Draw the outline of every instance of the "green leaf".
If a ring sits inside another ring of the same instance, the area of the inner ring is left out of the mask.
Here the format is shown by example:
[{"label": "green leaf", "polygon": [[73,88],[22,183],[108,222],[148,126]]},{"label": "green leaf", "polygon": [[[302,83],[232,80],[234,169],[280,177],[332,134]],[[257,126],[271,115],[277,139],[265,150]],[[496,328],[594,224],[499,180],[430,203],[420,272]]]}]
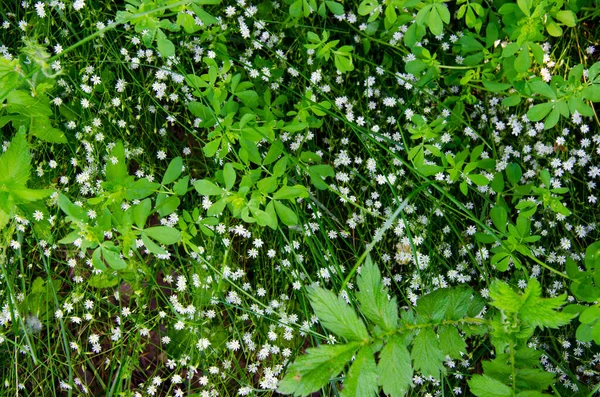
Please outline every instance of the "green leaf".
[{"label": "green leaf", "polygon": [[244,105],[249,107],[251,108],[255,108],[258,104],[258,95],[255,91],[251,90],[248,90],[244,91],[236,92],[234,95],[240,99]]},{"label": "green leaf", "polygon": [[204,180],[199,180],[194,183],[194,187],[199,194],[206,196],[221,195],[223,192],[223,190],[212,182],[206,179],[202,179]]},{"label": "green leaf", "polygon": [[437,7],[432,7],[432,8],[429,13],[428,24],[427,24],[429,28],[434,36],[440,36],[443,31],[443,22]]},{"label": "green leaf", "polygon": [[67,139],[64,133],[60,130],[56,128],[52,127],[49,117],[43,117],[32,117],[30,125],[30,133],[42,140],[47,142],[54,143],[67,143]]},{"label": "green leaf", "polygon": [[175,55],[175,46],[159,28],[157,31],[157,36],[156,40],[158,49],[163,58],[167,58]]},{"label": "green leaf", "polygon": [[577,18],[574,12],[569,10],[561,10],[556,13],[555,18],[564,24],[569,27],[575,27],[577,23]]},{"label": "green leaf", "polygon": [[409,391],[413,373],[410,355],[400,335],[393,335],[388,342],[383,348],[380,353],[378,367],[379,381],[385,393],[391,397],[402,397]]},{"label": "green leaf", "polygon": [[308,290],[308,296],[312,307],[316,315],[324,327],[337,335],[345,338],[349,340],[360,341],[364,341],[368,339],[369,335],[363,322],[359,318],[353,308],[346,303],[343,298],[337,296],[332,292],[320,287],[310,287]]},{"label": "green leaf", "polygon": [[362,313],[370,320],[385,330],[390,331],[397,328],[398,316],[397,311],[398,309],[395,297],[389,300],[387,290],[383,286],[379,269],[372,262],[370,255],[368,255],[365,264],[360,267],[360,274],[357,279],[357,285],[359,290],[356,294],[358,300],[360,304]]},{"label": "green leaf", "polygon": [[581,313],[579,317],[579,321],[584,324],[591,323],[599,319],[600,319],[600,308],[597,306],[592,306],[587,308]]},{"label": "green leaf", "polygon": [[555,104],[551,102],[542,103],[534,106],[527,112],[527,117],[530,121],[535,122],[541,120],[551,111]]},{"label": "green leaf", "polygon": [[166,255],[167,253],[168,252],[158,245],[148,237],[146,233],[142,232],[141,236],[145,247],[152,253],[159,255]]},{"label": "green leaf", "polygon": [[293,226],[298,224],[298,218],[296,214],[293,210],[276,200],[270,201],[273,203],[277,214],[282,223],[288,226]]},{"label": "green leaf", "polygon": [[279,157],[283,152],[284,146],[283,147],[283,142],[279,140],[277,140],[271,145],[264,159],[263,160],[263,165],[267,165],[272,163],[278,159]]},{"label": "green leaf", "polygon": [[488,91],[495,92],[502,92],[507,90],[512,87],[512,85],[507,83],[501,83],[484,79],[482,81],[484,86]]},{"label": "green leaf", "polygon": [[464,340],[460,335],[457,329],[453,326],[443,325],[438,330],[440,341],[441,346],[444,354],[449,356],[455,359],[460,359],[464,353],[467,353],[467,346]]},{"label": "green leaf", "polygon": [[332,1],[325,1],[326,6],[327,6],[334,15],[343,15],[344,13],[344,8],[342,4]]},{"label": "green leaf", "polygon": [[490,212],[490,216],[493,223],[496,228],[503,234],[506,230],[508,217],[505,208],[499,205],[495,205]]},{"label": "green leaf", "polygon": [[92,255],[92,263],[94,267],[95,268],[101,270],[106,270],[107,268],[103,261],[102,262],[101,256],[102,250],[101,252],[101,248],[99,245],[94,251]]},{"label": "green leaf", "polygon": [[443,370],[443,362],[445,357],[440,347],[440,343],[436,334],[431,328],[422,328],[419,333],[414,339],[411,354],[414,364],[415,370],[420,370],[425,377],[432,376],[437,379],[440,379],[440,371]]},{"label": "green leaf", "polygon": [[83,208],[78,206],[71,202],[69,198],[62,193],[59,193],[58,204],[62,211],[71,217],[78,220],[86,223],[89,219]]},{"label": "green leaf", "polygon": [[126,268],[127,266],[126,262],[121,258],[119,253],[112,250],[104,246],[101,246],[102,254],[103,257],[106,261],[110,267],[116,270],[121,270]]},{"label": "green leaf", "polygon": [[13,138],[8,148],[0,157],[0,187],[3,182],[11,182],[19,186],[25,187],[30,177],[31,165],[31,156],[26,139],[25,128],[21,127],[17,133]]},{"label": "green leaf", "polygon": [[587,87],[583,90],[583,96],[584,98],[593,102],[600,102],[600,84],[594,84]]},{"label": "green leaf", "polygon": [[366,345],[360,349],[344,380],[344,387],[340,397],[372,397],[377,395],[378,388],[376,367],[374,354],[370,346]]},{"label": "green leaf", "polygon": [[183,161],[181,157],[177,157],[172,159],[163,177],[161,184],[166,185],[173,182],[181,175],[183,168]]},{"label": "green leaf", "polygon": [[519,182],[522,177],[522,171],[520,166],[516,163],[509,163],[506,168],[505,170],[507,177],[508,181],[512,184],[515,185]]},{"label": "green leaf", "polygon": [[224,166],[223,171],[223,175],[225,183],[225,189],[229,191],[232,189],[235,183],[236,179],[236,173],[234,168],[232,164],[227,162]]},{"label": "green leaf", "polygon": [[306,396],[317,391],[326,385],[330,378],[337,376],[352,357],[361,345],[357,342],[341,345],[323,345],[318,348],[311,348],[307,349],[306,354],[297,359],[288,369],[284,378],[278,382],[277,392],[284,394],[290,394],[294,396]]},{"label": "green leaf", "polygon": [[151,210],[151,200],[148,198],[140,202],[134,209],[133,214],[134,220],[137,226],[141,229],[143,229],[145,225],[147,219],[150,214]]},{"label": "green leaf", "polygon": [[282,128],[284,131],[291,132],[296,132],[301,131],[309,127],[308,123],[304,122],[298,122],[296,121],[286,125]]},{"label": "green leaf", "polygon": [[187,192],[189,182],[190,178],[188,174],[178,180],[173,186],[173,190],[176,195],[182,196],[186,194]]},{"label": "green leaf", "polygon": [[484,175],[476,174],[468,174],[467,177],[478,186],[487,186],[490,182]]},{"label": "green leaf", "polygon": [[148,236],[161,243],[168,245],[174,244],[180,241],[181,235],[180,231],[174,228],[166,226],[157,226],[144,229],[143,232]]},{"label": "green leaf", "polygon": [[273,199],[278,200],[286,199],[289,200],[293,200],[297,198],[304,198],[308,197],[308,191],[304,186],[300,185],[296,185],[294,186],[282,186],[278,191],[273,194]]},{"label": "green leaf", "polygon": [[511,397],[513,396],[511,388],[503,383],[497,380],[486,375],[474,375],[468,382],[469,387],[471,392],[476,396],[481,397]]}]

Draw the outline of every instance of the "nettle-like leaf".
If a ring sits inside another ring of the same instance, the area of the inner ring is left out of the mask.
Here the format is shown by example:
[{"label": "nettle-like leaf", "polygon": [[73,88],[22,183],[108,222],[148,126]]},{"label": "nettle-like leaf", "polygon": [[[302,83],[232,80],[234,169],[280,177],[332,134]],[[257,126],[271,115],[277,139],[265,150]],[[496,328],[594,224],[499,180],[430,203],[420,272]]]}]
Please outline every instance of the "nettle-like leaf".
[{"label": "nettle-like leaf", "polygon": [[308,289],[308,295],[312,308],[324,327],[336,334],[349,340],[356,341],[365,341],[369,339],[369,334],[363,322],[358,316],[351,306],[346,303],[343,298],[337,296],[332,292],[319,287],[312,287]]},{"label": "nettle-like leaf", "polygon": [[402,338],[397,335],[393,335],[388,341],[381,351],[379,357],[379,361],[377,369],[379,378],[378,381],[382,387],[384,392],[392,397],[400,397],[405,395],[409,391],[413,373],[413,369],[411,363],[411,358]]},{"label": "nettle-like leaf", "polygon": [[396,298],[388,299],[388,294],[386,289],[382,287],[382,282],[380,273],[378,269],[373,263],[369,255],[365,263],[361,268],[361,272],[357,280],[357,285],[359,289],[356,295],[360,304],[361,311],[369,320],[378,325],[383,329],[389,331],[397,328],[398,316],[398,310]]},{"label": "nettle-like leaf", "polygon": [[526,326],[545,328],[557,328],[570,322],[574,315],[570,313],[560,312],[557,310],[566,302],[566,294],[561,295],[553,298],[541,298],[541,284],[535,279],[531,279],[528,284],[523,293],[518,293],[507,284],[501,281],[497,280],[493,283],[490,289],[491,305],[506,313],[516,314],[518,319],[522,321]]},{"label": "nettle-like leaf", "polygon": [[318,348],[308,348],[306,354],[298,359],[289,367],[286,375],[278,384],[278,392],[284,394],[290,394],[294,396],[305,396],[317,391],[325,385],[332,377],[337,376],[360,347],[360,342],[354,342],[344,345],[325,345]]},{"label": "nettle-like leaf", "polygon": [[367,345],[361,348],[358,353],[344,380],[344,386],[341,397],[370,397],[375,396],[378,390],[377,379],[377,369],[373,351],[371,347]]},{"label": "nettle-like leaf", "polygon": [[432,376],[438,380],[440,377],[440,373],[444,371],[443,363],[445,356],[442,351],[438,337],[434,331],[430,328],[423,328],[415,338],[413,342],[413,346],[411,354],[414,364],[414,368],[421,371],[424,376]]}]

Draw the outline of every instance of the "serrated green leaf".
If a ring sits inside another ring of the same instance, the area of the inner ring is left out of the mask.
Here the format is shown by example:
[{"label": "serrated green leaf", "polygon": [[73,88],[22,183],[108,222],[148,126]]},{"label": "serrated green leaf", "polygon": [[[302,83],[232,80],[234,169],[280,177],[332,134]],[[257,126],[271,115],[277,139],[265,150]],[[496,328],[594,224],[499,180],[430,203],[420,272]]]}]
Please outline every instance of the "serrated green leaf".
[{"label": "serrated green leaf", "polygon": [[0,157],[0,185],[4,182],[11,182],[19,186],[25,187],[30,177],[31,165],[31,155],[27,144],[26,137],[25,128],[21,127],[12,140],[8,148]]},{"label": "serrated green leaf", "polygon": [[307,349],[306,354],[297,359],[288,369],[284,378],[278,382],[278,386],[277,391],[282,394],[290,394],[294,396],[306,396],[317,391],[326,385],[330,378],[337,376],[352,357],[360,346],[359,341],[342,345],[323,345],[318,348],[311,348]]},{"label": "serrated green leaf", "polygon": [[347,304],[343,298],[337,296],[332,292],[320,287],[309,287],[308,292],[309,301],[316,315],[324,327],[337,335],[345,338],[349,340],[360,341],[365,341],[370,337],[364,324],[352,307]]},{"label": "serrated green leaf", "polygon": [[370,320],[385,330],[391,331],[397,328],[398,319],[396,298],[388,299],[387,291],[382,283],[380,273],[377,267],[372,262],[370,255],[369,255],[364,265],[362,265],[359,277],[357,279],[357,285],[359,290],[356,294],[358,300],[363,314]]},{"label": "serrated green leaf", "polygon": [[376,395],[378,390],[377,375],[374,353],[368,344],[360,349],[347,374],[344,379],[344,386],[341,395],[343,397],[371,397]]},{"label": "serrated green leaf", "polygon": [[413,360],[415,370],[420,370],[424,377],[432,376],[437,379],[440,379],[440,371],[443,370],[443,363],[445,356],[442,352],[438,338],[434,331],[430,328],[422,328],[413,341],[411,356]]},{"label": "serrated green leaf", "polygon": [[486,375],[474,375],[468,382],[470,389],[471,393],[479,397],[509,397],[513,396],[511,388],[503,383],[497,380]]},{"label": "serrated green leaf", "polygon": [[402,397],[409,391],[413,373],[410,355],[400,335],[393,335],[388,341],[381,351],[379,357],[379,361],[377,369],[379,377],[379,382],[382,387],[384,392],[391,397]]},{"label": "serrated green leaf", "polygon": [[177,157],[172,159],[163,177],[161,184],[165,185],[169,184],[173,182],[181,175],[183,167],[183,161],[181,157]]},{"label": "serrated green leaf", "polygon": [[439,328],[438,331],[441,346],[444,354],[449,356],[455,359],[460,359],[464,353],[467,353],[467,346],[464,340],[460,335],[457,329],[453,326],[444,325]]}]

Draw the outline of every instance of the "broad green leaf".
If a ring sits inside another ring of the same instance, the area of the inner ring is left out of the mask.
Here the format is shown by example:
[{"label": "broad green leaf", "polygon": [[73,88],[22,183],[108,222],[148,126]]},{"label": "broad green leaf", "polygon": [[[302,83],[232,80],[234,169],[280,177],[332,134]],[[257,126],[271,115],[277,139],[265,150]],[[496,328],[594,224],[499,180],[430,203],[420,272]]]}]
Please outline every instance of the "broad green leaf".
[{"label": "broad green leaf", "polygon": [[106,270],[107,268],[103,261],[102,262],[101,256],[102,250],[101,252],[101,248],[99,245],[94,251],[92,255],[92,263],[94,267],[95,268],[101,270]]},{"label": "broad green leaf", "polygon": [[437,7],[432,7],[432,8],[429,13],[428,26],[433,34],[436,36],[440,36],[443,31],[443,22],[441,17],[438,11]]},{"label": "broad green leaf", "polygon": [[481,81],[483,82],[483,86],[488,90],[492,92],[502,92],[512,87],[512,85],[507,83],[501,83],[484,79]]},{"label": "broad green leaf", "polygon": [[181,157],[177,157],[172,159],[163,177],[161,184],[165,185],[169,184],[173,182],[181,175],[183,168],[183,161]]},{"label": "broad green leaf", "polygon": [[180,241],[181,235],[180,231],[174,228],[166,226],[157,226],[144,229],[143,232],[155,240],[161,243],[168,245],[174,244]]},{"label": "broad green leaf", "polygon": [[229,191],[233,188],[234,185],[236,180],[236,173],[234,168],[232,164],[227,162],[224,166],[223,171],[223,176],[225,183],[225,189]]},{"label": "broad green leaf", "polygon": [[329,188],[329,186],[324,180],[324,178],[329,177],[334,177],[335,173],[332,167],[329,165],[322,164],[324,165],[313,165],[308,168],[308,172],[312,183],[317,189],[321,190],[325,190]]},{"label": "broad green leaf", "polygon": [[267,165],[272,163],[278,159],[279,157],[283,152],[284,146],[283,147],[283,142],[279,140],[277,140],[271,145],[264,159],[263,160],[263,165]]},{"label": "broad green leaf", "polygon": [[455,359],[460,359],[464,353],[467,353],[467,346],[464,340],[460,335],[457,329],[453,326],[444,325],[439,328],[438,331],[441,346],[444,354],[449,356]]},{"label": "broad green leaf", "polygon": [[166,197],[159,201],[157,198],[157,204],[155,209],[161,217],[169,215],[177,210],[181,201],[179,197],[175,196],[170,196],[168,197],[164,196],[160,196],[163,194],[159,194],[158,197]]},{"label": "broad green leaf", "polygon": [[583,90],[583,97],[593,102],[600,102],[600,84],[594,84],[587,87]]},{"label": "broad green leaf", "polygon": [[277,214],[282,223],[288,226],[293,226],[298,224],[298,218],[296,214],[293,210],[276,200],[270,201],[273,203]]},{"label": "broad green leaf", "polygon": [[277,200],[281,200],[285,199],[290,200],[294,200],[297,198],[304,198],[308,197],[308,193],[305,187],[301,185],[297,185],[293,186],[282,186],[278,191],[273,194],[273,199]]},{"label": "broad green leaf", "polygon": [[438,338],[434,331],[430,328],[422,328],[413,341],[413,345],[411,354],[414,364],[414,369],[422,372],[423,376],[432,376],[437,379],[440,379],[440,371],[443,370],[443,363],[445,356],[442,352]]},{"label": "broad green leaf", "polygon": [[304,122],[299,122],[295,121],[287,125],[282,128],[284,131],[291,132],[296,132],[301,131],[307,128],[308,128],[308,123]]},{"label": "broad green leaf", "polygon": [[530,121],[534,122],[542,120],[552,109],[554,107],[554,103],[550,102],[545,102],[547,103],[543,103],[533,106],[527,113],[527,117]]},{"label": "broad green leaf", "polygon": [[162,30],[158,29],[157,34],[156,40],[158,49],[163,58],[167,58],[175,55],[175,47],[173,43],[169,40]]},{"label": "broad green leaf", "polygon": [[388,341],[381,351],[379,357],[379,362],[377,367],[379,378],[379,382],[386,394],[392,397],[402,397],[409,391],[413,373],[410,355],[400,335],[393,335]]},{"label": "broad green leaf", "polygon": [[347,304],[343,298],[337,296],[331,291],[318,287],[309,287],[308,292],[309,301],[316,315],[324,327],[337,335],[345,338],[349,340],[364,341],[368,339],[369,335],[365,326],[352,307]]},{"label": "broad green leaf", "polygon": [[579,315],[579,321],[585,324],[587,324],[595,321],[599,319],[600,319],[600,307],[596,306],[591,306],[587,308]]},{"label": "broad green leaf", "polygon": [[490,212],[490,216],[493,223],[496,228],[503,234],[506,230],[508,217],[505,208],[499,205],[495,205]]},{"label": "broad green leaf", "polygon": [[3,182],[11,182],[17,185],[24,187],[27,183],[30,177],[31,165],[31,156],[26,139],[25,128],[21,127],[17,133],[13,138],[8,148],[0,157],[0,189]]},{"label": "broad green leaf", "polygon": [[217,216],[223,212],[227,203],[224,199],[220,199],[211,205],[207,212],[208,217],[209,216]]},{"label": "broad green leaf", "polygon": [[101,245],[102,255],[110,267],[116,270],[121,270],[126,268],[127,266],[126,262],[121,258],[119,253],[112,250]]},{"label": "broad green leaf", "polygon": [[178,180],[173,186],[173,190],[176,195],[182,196],[186,194],[187,192],[189,182],[190,178],[188,174]]},{"label": "broad green leaf", "polygon": [[152,253],[160,255],[166,255],[167,251],[165,250],[149,238],[146,233],[142,232],[141,236],[145,247]]},{"label": "broad green leaf", "polygon": [[251,90],[248,90],[244,91],[236,92],[234,95],[240,99],[244,105],[250,107],[250,108],[254,108],[258,106],[258,95],[255,91]]},{"label": "broad green leaf", "polygon": [[194,187],[199,194],[206,196],[221,195],[223,192],[223,190],[212,182],[206,179],[202,179],[204,180],[199,180],[194,183]]},{"label": "broad green leaf", "polygon": [[67,139],[64,133],[60,130],[56,128],[52,127],[49,117],[43,116],[41,117],[32,117],[29,128],[31,134],[44,141],[52,143],[67,143]]},{"label": "broad green leaf", "polygon": [[87,222],[89,219],[86,213],[83,208],[78,206],[71,202],[69,198],[62,193],[59,193],[58,204],[62,211],[71,217],[83,222]]},{"label": "broad green leaf", "polygon": [[325,1],[326,6],[327,6],[334,15],[343,15],[344,13],[344,9],[343,5],[334,1]]},{"label": "broad green leaf", "polygon": [[362,313],[370,320],[385,330],[391,331],[397,328],[398,316],[397,311],[398,309],[395,297],[389,300],[387,291],[382,283],[381,276],[377,266],[373,264],[369,254],[364,265],[361,266],[360,274],[357,279],[357,285],[359,289],[356,295],[360,304]]},{"label": "broad green leaf", "polygon": [[377,395],[378,388],[377,375],[377,368],[375,362],[374,354],[370,346],[366,345],[360,349],[347,374],[344,379],[344,386],[340,397],[372,397]]},{"label": "broad green leaf", "polygon": [[323,345],[318,348],[311,348],[307,349],[306,354],[300,357],[289,367],[285,376],[278,384],[277,391],[282,394],[290,394],[294,396],[306,396],[317,391],[326,385],[329,380],[339,374],[358,349],[360,345],[359,341],[342,345]]},{"label": "broad green leaf", "polygon": [[490,182],[484,175],[476,174],[468,174],[467,177],[478,186],[487,186]]},{"label": "broad green leaf", "polygon": [[152,205],[151,200],[148,198],[141,201],[134,209],[133,214],[134,220],[137,226],[141,229],[143,229],[145,225],[147,219],[150,214]]},{"label": "broad green leaf", "polygon": [[575,27],[577,23],[577,18],[574,12],[569,10],[561,10],[556,13],[555,18],[564,24],[569,27]]},{"label": "broad green leaf", "polygon": [[469,387],[471,392],[476,396],[481,397],[513,397],[512,389],[510,387],[499,381],[486,375],[474,375],[468,382]]},{"label": "broad green leaf", "polygon": [[509,163],[506,168],[505,170],[507,177],[508,181],[512,184],[515,185],[519,182],[522,177],[522,171],[520,166],[516,163]]}]

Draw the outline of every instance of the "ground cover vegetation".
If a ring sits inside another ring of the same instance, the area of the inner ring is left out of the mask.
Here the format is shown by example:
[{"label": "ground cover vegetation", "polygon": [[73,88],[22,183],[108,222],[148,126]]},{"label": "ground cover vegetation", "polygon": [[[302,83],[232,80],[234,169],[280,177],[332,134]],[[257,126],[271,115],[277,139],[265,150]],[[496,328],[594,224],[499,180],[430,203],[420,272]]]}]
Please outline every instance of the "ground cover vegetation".
[{"label": "ground cover vegetation", "polygon": [[359,396],[592,396],[600,390],[600,249],[598,218],[600,63],[600,3],[596,0],[363,0],[242,0],[2,1],[0,10],[0,395],[63,396]]}]

